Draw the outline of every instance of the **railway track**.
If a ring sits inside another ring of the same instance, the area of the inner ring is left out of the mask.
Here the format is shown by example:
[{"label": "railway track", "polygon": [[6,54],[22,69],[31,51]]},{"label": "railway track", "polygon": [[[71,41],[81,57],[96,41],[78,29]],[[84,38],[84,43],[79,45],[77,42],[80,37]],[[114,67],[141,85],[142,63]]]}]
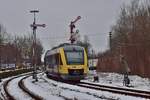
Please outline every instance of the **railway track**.
[{"label": "railway track", "polygon": [[84,82],[80,82],[76,84],[77,86],[93,89],[98,90],[107,91],[115,93],[127,95],[132,96],[146,98],[150,99],[150,92],[148,91],[137,90],[133,89],[123,88],[110,86],[102,85],[95,84],[91,83]]},{"label": "railway track", "polygon": [[21,89],[29,95],[36,100],[43,100],[43,98],[35,94],[26,88],[23,81],[24,80],[30,76],[27,76],[25,77],[20,80],[18,84]]},{"label": "railway track", "polygon": [[62,80],[55,78],[49,77],[49,78],[54,80],[57,81],[69,84],[76,85],[82,87],[88,88],[96,90],[99,90],[111,92],[125,95],[137,97],[147,98],[150,99],[150,91],[146,91],[133,89],[125,88],[118,87],[110,86],[103,85],[90,83],[84,82],[77,82],[79,83],[72,82],[68,81],[70,82]]},{"label": "railway track", "polygon": [[[19,88],[26,94],[24,95],[27,95],[33,99],[34,100],[43,100],[43,98],[33,93],[25,87],[23,80],[24,80],[30,76],[32,75],[30,74],[26,74],[26,75],[22,75],[14,77],[6,81],[5,82],[3,86],[4,87],[4,91],[6,95],[4,96],[6,96],[5,99],[10,100],[16,100],[15,96],[12,95],[8,88],[8,85],[11,84],[11,81],[18,78],[23,77],[20,81],[18,83]],[[26,76],[24,77],[22,76]]]},{"label": "railway track", "polygon": [[7,98],[9,100],[15,100],[14,96],[11,95],[8,90],[8,85],[10,82],[11,81],[16,78],[18,77],[14,77],[10,79],[5,82],[3,88],[4,86],[4,90],[6,94],[5,100]]},{"label": "railway track", "polygon": [[[86,94],[94,97],[101,100],[101,99],[112,100],[119,100],[117,98],[107,97],[106,97],[102,95],[98,95],[93,93],[77,90],[79,89],[73,89],[68,87],[64,87],[60,86],[59,88],[64,89],[62,90],[67,90],[76,92]],[[77,84],[74,82],[61,80],[57,78],[51,77],[46,77],[49,79],[59,82],[68,84],[73,85]],[[51,85],[54,86],[58,86],[56,82],[56,84],[52,82],[53,83],[50,82],[46,79],[42,77],[42,79],[46,82],[51,86]],[[75,98],[72,99],[61,95],[59,95],[59,96],[61,97],[65,100],[79,100]]]}]

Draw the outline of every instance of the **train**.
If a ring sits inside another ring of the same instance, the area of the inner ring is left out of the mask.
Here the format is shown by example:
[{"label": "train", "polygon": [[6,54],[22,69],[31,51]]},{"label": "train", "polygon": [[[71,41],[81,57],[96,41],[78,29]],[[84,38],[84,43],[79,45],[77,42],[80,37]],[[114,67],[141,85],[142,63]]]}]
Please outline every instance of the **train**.
[{"label": "train", "polygon": [[89,69],[88,68],[88,63],[87,54],[84,47],[74,44],[64,43],[60,45],[55,47],[50,50],[47,50],[46,54],[45,52],[44,63],[45,67],[47,76],[59,78],[64,80],[79,81],[82,79],[84,79],[87,75]]}]

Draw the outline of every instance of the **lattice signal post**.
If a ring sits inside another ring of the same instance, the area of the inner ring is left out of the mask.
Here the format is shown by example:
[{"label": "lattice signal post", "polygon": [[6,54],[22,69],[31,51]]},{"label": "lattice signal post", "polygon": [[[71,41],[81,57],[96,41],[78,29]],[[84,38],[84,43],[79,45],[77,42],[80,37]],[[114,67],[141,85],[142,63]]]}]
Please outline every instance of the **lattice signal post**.
[{"label": "lattice signal post", "polygon": [[29,12],[34,14],[34,17],[33,24],[30,25],[33,31],[33,47],[32,51],[33,49],[32,54],[33,54],[32,57],[32,61],[34,69],[33,72],[33,79],[35,79],[35,81],[38,81],[37,75],[37,71],[36,60],[36,31],[37,27],[43,27],[43,28],[47,26],[44,24],[36,24],[36,13],[40,13],[39,12],[38,10],[32,10]]}]

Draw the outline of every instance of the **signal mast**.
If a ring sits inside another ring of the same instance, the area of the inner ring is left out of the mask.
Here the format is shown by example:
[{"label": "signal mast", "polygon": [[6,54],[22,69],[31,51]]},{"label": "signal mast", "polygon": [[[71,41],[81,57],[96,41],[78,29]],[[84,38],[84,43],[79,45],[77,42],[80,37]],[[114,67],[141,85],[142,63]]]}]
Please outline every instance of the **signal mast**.
[{"label": "signal mast", "polygon": [[72,20],[69,26],[70,26],[70,35],[71,33],[69,41],[70,39],[71,43],[72,45],[76,40],[76,35],[77,35],[79,31],[77,29],[76,32],[74,32],[75,24],[80,18],[81,20],[81,16],[78,16],[73,22]]}]

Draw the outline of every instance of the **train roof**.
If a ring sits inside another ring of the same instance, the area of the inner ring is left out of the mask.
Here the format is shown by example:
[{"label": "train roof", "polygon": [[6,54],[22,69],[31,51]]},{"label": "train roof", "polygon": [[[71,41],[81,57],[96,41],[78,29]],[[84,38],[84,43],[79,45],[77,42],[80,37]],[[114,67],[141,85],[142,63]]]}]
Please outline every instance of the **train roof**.
[{"label": "train roof", "polygon": [[57,46],[52,48],[51,50],[47,50],[47,53],[46,51],[45,56],[51,54],[58,52],[58,49],[62,47],[63,48],[65,49],[63,50],[73,50],[75,46],[76,48],[74,49],[78,50],[83,50],[83,47],[79,45],[76,44],[64,43],[62,44],[61,44]]}]

